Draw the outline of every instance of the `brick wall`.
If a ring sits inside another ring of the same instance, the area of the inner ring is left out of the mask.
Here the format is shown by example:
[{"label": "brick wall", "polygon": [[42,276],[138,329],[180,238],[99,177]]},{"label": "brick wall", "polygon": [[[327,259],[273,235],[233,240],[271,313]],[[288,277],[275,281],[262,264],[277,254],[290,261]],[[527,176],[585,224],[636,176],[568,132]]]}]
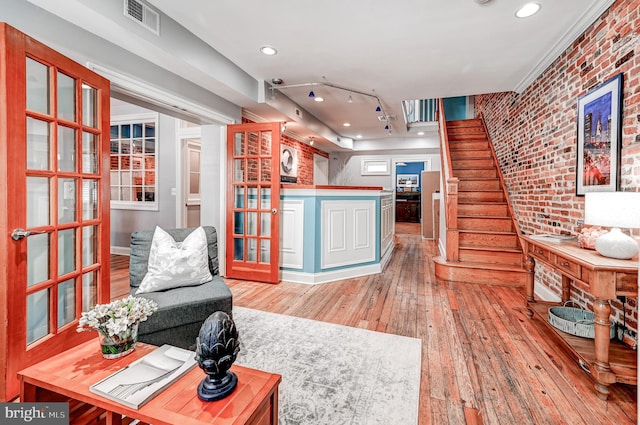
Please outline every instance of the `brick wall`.
[{"label": "brick wall", "polygon": [[314,147],[296,140],[286,135],[282,137],[282,144],[292,147],[297,150],[298,163],[297,182],[298,185],[313,185],[314,178],[313,174],[314,168],[313,158],[315,153],[328,159],[329,154]]},{"label": "brick wall", "polygon": [[[329,154],[312,146],[294,139],[285,134],[281,138],[281,144],[292,147],[297,151],[298,166],[297,179],[297,185],[313,185],[313,171],[314,169],[313,158],[315,154],[328,158]],[[243,124],[255,122],[243,116],[242,122]]]},{"label": "brick wall", "polygon": [[[578,233],[584,214],[584,197],[576,195],[577,123],[577,99],[588,91],[618,74],[623,73],[623,89],[621,175],[619,191],[640,191],[640,0],[618,0],[533,83],[521,94],[510,92],[475,96],[475,113],[484,116],[521,229],[527,233]],[[561,286],[559,276],[543,266],[536,266],[536,281],[547,286],[559,295]],[[638,311],[636,297],[625,304],[627,325],[637,332]],[[593,298],[578,286],[570,296],[584,307],[592,309]],[[622,304],[616,300],[612,303],[615,319],[622,324]]]}]

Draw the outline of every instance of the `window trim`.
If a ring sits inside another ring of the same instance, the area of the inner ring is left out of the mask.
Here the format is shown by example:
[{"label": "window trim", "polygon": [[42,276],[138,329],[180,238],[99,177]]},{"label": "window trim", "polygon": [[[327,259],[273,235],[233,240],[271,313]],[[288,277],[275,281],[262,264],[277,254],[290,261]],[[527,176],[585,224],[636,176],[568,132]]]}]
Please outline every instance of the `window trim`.
[{"label": "window trim", "polygon": [[[133,114],[113,116],[111,118],[110,126],[128,124],[138,124],[153,121],[155,124],[155,163],[154,174],[155,172],[154,187],[155,196],[153,202],[147,201],[130,201],[110,200],[110,209],[150,211],[159,211],[159,203],[158,199],[159,193],[158,189],[159,183],[159,157],[160,153],[159,140],[159,113],[140,113],[138,114]],[[112,187],[110,179],[110,189]],[[111,167],[109,169],[111,174]],[[111,143],[111,137],[109,139]]]},{"label": "window trim", "polygon": [[[390,161],[388,159],[384,160],[378,159],[361,159],[361,175],[390,175],[391,173]],[[375,171],[370,171],[368,168],[375,165],[382,166],[386,168],[385,170]]]}]

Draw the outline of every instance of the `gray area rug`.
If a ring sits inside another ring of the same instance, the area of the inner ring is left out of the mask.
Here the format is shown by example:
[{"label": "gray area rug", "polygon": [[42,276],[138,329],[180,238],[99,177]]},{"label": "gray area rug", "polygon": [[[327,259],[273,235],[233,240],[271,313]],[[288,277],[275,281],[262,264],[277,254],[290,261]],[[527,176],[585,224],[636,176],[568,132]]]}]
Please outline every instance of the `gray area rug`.
[{"label": "gray area rug", "polygon": [[421,364],[421,340],[416,339],[238,307],[233,307],[233,317],[238,329],[241,349],[235,364],[283,375],[279,389],[279,425],[341,425],[345,424],[356,425],[417,425]]}]

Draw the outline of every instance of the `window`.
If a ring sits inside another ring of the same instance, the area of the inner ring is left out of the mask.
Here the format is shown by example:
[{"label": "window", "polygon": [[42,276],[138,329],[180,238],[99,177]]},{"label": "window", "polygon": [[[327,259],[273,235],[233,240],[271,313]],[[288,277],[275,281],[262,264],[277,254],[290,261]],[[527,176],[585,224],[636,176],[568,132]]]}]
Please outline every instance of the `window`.
[{"label": "window", "polygon": [[390,164],[389,160],[369,160],[363,159],[361,163],[361,175],[390,175]]},{"label": "window", "polygon": [[110,142],[110,168],[111,208],[157,210],[158,205],[157,198],[157,124],[158,118],[157,114],[113,118],[111,123]]}]

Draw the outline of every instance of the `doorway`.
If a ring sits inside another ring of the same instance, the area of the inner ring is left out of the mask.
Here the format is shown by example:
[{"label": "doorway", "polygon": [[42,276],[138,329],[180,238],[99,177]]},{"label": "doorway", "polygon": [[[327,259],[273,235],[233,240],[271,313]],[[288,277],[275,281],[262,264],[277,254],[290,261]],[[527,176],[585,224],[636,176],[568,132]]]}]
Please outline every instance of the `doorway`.
[{"label": "doorway", "polygon": [[201,166],[201,129],[200,125],[184,120],[180,120],[177,132],[178,143],[177,144],[178,151],[176,173],[177,190],[176,197],[176,219],[177,227],[185,227],[189,228],[201,226],[201,189],[202,185]]}]

